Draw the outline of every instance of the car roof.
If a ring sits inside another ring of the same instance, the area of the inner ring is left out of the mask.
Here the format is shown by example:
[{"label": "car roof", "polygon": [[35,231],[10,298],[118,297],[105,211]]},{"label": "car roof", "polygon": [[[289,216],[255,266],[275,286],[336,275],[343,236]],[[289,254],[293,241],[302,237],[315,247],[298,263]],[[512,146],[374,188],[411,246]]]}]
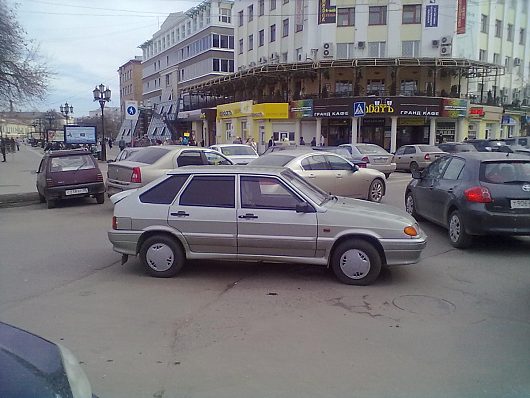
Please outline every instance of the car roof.
[{"label": "car roof", "polygon": [[282,167],[272,166],[258,166],[254,167],[246,165],[205,165],[203,166],[185,166],[172,170],[167,173],[172,175],[179,174],[225,174],[229,173],[242,174],[261,174],[266,175],[275,174],[279,174],[286,169]]},{"label": "car roof", "polygon": [[250,147],[249,145],[245,144],[213,144],[215,145],[211,145],[211,147],[222,147],[237,146]]},{"label": "car roof", "polygon": [[280,151],[274,151],[261,156],[282,156],[289,155],[293,157],[293,158],[309,154],[316,154],[320,155],[324,154],[331,155],[340,156],[340,154],[335,153],[323,150],[317,150],[311,149],[314,147],[308,147],[307,149],[299,148],[282,150]]},{"label": "car roof", "polygon": [[487,161],[510,160],[524,160],[528,161],[528,157],[524,155],[518,155],[517,153],[495,152],[462,152],[454,155],[452,155],[466,159],[481,161]]}]

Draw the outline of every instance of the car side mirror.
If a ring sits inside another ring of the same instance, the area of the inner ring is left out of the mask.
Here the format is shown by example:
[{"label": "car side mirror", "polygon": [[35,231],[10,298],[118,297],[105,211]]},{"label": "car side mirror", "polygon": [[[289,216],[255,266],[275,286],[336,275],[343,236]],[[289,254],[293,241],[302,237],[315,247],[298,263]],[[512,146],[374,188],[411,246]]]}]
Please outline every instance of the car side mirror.
[{"label": "car side mirror", "polygon": [[114,163],[115,161],[111,159],[107,160],[107,163]]},{"label": "car side mirror", "polygon": [[314,209],[309,203],[305,202],[300,202],[302,203],[297,203],[296,208],[296,212],[299,213],[312,213],[316,211]]},{"label": "car side mirror", "polygon": [[359,170],[359,167],[357,165],[353,164],[352,163],[351,168],[352,172],[355,172]]},{"label": "car side mirror", "polygon": [[424,176],[423,171],[415,170],[414,170],[411,172],[413,180],[414,179],[420,179]]}]

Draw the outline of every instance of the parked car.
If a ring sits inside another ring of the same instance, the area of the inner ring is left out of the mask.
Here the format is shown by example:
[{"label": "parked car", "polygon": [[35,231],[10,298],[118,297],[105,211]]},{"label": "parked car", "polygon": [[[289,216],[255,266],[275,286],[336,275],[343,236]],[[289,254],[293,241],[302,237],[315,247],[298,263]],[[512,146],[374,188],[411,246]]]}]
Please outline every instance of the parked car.
[{"label": "parked car", "polygon": [[476,152],[478,150],[473,145],[466,142],[443,142],[445,143],[438,144],[437,147],[441,150],[448,153],[472,152]]},{"label": "parked car", "polygon": [[46,152],[41,161],[37,173],[37,178],[36,185],[41,203],[47,202],[47,208],[54,208],[59,200],[83,197],[94,197],[98,204],[103,204],[105,199],[105,186],[103,180],[103,176],[97,162],[91,153],[83,149],[78,149],[74,150],[63,150]]},{"label": "parked car", "polygon": [[498,151],[500,146],[505,146],[506,144],[505,140],[489,139],[469,139],[464,142],[471,144],[480,152],[493,152]]},{"label": "parked car", "polygon": [[397,170],[413,171],[422,170],[431,164],[435,160],[447,154],[436,146],[423,144],[419,144],[417,145],[406,145],[399,148],[394,155],[394,160]]},{"label": "parked car", "polygon": [[235,164],[247,164],[254,159],[258,158],[259,156],[255,150],[251,146],[243,144],[218,144],[210,146],[210,149],[216,150],[224,155],[228,158]]},{"label": "parked car", "polygon": [[98,398],[92,393],[90,384],[78,361],[68,349],[29,332],[8,324],[0,322],[0,397],[5,398],[27,398],[31,397],[48,398],[65,397],[88,398]]},{"label": "parked car", "polygon": [[382,266],[416,263],[426,243],[426,236],[411,216],[396,207],[329,195],[307,182],[289,169],[269,167],[236,166],[216,167],[206,166],[174,170],[141,189],[122,193],[114,208],[113,228],[107,233],[115,251],[123,255],[122,261],[126,262],[129,255],[139,255],[142,265],[149,274],[156,277],[171,277],[178,273],[188,259],[203,259],[299,263],[304,263],[330,267],[341,282],[354,285],[367,285],[376,281]]},{"label": "parked car", "polygon": [[339,155],[347,159],[347,160],[361,168],[366,168],[366,162],[359,160],[354,159],[349,151],[345,148],[338,146],[313,146],[297,145],[294,144],[290,145],[276,145],[268,148],[261,156],[271,153],[282,151],[286,151],[301,150],[306,151],[310,150],[331,152]]},{"label": "parked car", "polygon": [[109,196],[124,190],[133,189],[141,187],[163,175],[168,171],[178,167],[193,165],[229,165],[234,164],[228,158],[216,151],[205,148],[190,146],[169,145],[165,146],[156,146],[144,147],[130,158],[126,160],[109,164],[107,175],[107,191]]},{"label": "parked car", "polygon": [[144,148],[142,147],[127,147],[122,150],[119,153],[116,157],[116,158],[112,160],[108,160],[107,163],[117,162],[120,161],[128,159],[135,153]]},{"label": "parked car", "polygon": [[519,145],[528,149],[530,149],[530,137],[525,136],[523,137],[516,137],[508,138],[504,140],[506,144],[511,146],[515,145]]},{"label": "parked car", "polygon": [[388,152],[383,148],[375,144],[365,143],[360,143],[358,144],[343,144],[339,146],[346,148],[354,159],[366,163],[368,168],[374,169],[384,173],[387,179],[396,169],[396,164],[393,160],[393,155]]},{"label": "parked car", "polygon": [[298,150],[274,152],[260,157],[249,164],[256,167],[263,166],[279,166],[288,168],[326,192],[331,194],[354,198],[366,199],[376,202],[380,202],[385,194],[386,188],[384,174],[376,170],[360,168],[350,162],[344,158],[334,153],[314,151],[310,148],[305,150]]},{"label": "parked car", "polygon": [[407,212],[417,218],[422,217],[447,228],[451,244],[458,248],[464,248],[472,244],[472,237],[478,235],[530,235],[530,158],[515,154],[474,152],[466,152],[447,156],[434,162],[423,172],[414,171],[412,181],[408,184],[405,194],[405,203]]}]

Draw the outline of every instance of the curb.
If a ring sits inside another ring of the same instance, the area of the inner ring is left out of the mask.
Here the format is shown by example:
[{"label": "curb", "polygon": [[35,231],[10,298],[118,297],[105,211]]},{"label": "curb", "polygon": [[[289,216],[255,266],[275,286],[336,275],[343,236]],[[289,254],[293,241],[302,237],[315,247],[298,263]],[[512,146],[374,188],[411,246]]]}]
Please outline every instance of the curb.
[{"label": "curb", "polygon": [[34,204],[39,204],[40,202],[39,196],[37,192],[29,192],[31,193],[8,194],[0,195],[0,208],[18,207],[31,205]]}]

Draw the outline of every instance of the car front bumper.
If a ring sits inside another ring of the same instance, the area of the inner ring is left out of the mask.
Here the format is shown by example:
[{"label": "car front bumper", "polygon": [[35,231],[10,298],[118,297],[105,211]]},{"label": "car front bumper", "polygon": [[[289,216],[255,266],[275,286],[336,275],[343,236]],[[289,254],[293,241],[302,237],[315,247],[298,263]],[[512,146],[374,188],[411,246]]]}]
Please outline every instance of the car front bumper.
[{"label": "car front bumper", "polygon": [[138,242],[143,232],[141,231],[114,230],[113,230],[109,230],[108,233],[108,237],[113,246],[113,250],[117,252],[122,254],[133,255],[137,255]]},{"label": "car front bumper", "polygon": [[[83,184],[69,185],[50,187],[46,188],[44,193],[46,198],[54,200],[57,199],[64,199],[84,197],[100,194],[105,192],[105,184],[102,182],[95,183],[89,183]],[[82,189],[87,188],[89,192],[80,194],[66,195],[66,190]]]},{"label": "car front bumper", "polygon": [[369,163],[366,168],[377,170],[383,173],[391,173],[395,172],[396,168],[396,163],[386,164],[377,164]]},{"label": "car front bumper", "polygon": [[381,244],[383,247],[386,259],[386,265],[390,266],[412,264],[418,262],[422,251],[426,247],[427,241],[427,235],[422,230],[417,238],[403,239],[380,239]]}]

